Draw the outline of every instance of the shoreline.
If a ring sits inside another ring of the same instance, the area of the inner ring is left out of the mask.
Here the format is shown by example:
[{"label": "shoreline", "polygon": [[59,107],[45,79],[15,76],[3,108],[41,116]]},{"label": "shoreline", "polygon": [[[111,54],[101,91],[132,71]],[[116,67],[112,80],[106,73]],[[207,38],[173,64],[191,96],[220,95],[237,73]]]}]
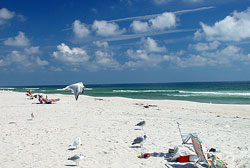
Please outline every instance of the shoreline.
[{"label": "shoreline", "polygon": [[[215,148],[219,151],[217,155],[229,164],[228,168],[243,167],[250,167],[249,142],[250,136],[249,132],[250,126],[250,105],[228,105],[212,104],[173,100],[150,100],[134,99],[119,97],[96,97],[80,95],[78,101],[75,100],[73,95],[53,94],[48,94],[48,98],[61,98],[60,101],[54,104],[39,104],[37,99],[27,99],[27,96],[22,92],[0,92],[0,111],[1,115],[0,122],[0,130],[2,134],[0,145],[0,167],[36,167],[40,168],[47,167],[68,167],[75,164],[66,159],[82,151],[84,158],[80,163],[80,167],[87,168],[103,167],[140,168],[149,168],[154,167],[165,168],[167,164],[172,165],[172,167],[181,167],[182,163],[168,161],[164,156],[152,156],[147,159],[138,159],[137,156],[141,152],[140,148],[136,148],[130,147],[133,139],[144,134],[148,136],[147,140],[144,145],[146,152],[162,154],[166,154],[168,149],[181,144],[181,140],[176,122],[180,122],[182,132],[196,132],[206,146]],[[69,150],[69,146],[77,137],[81,137],[83,146],[76,150]],[[146,123],[143,130],[138,130],[135,124],[144,119]],[[185,166],[189,168],[194,168],[193,163],[189,163]],[[35,118],[31,119],[30,114],[34,113]]]},{"label": "shoreline", "polygon": [[[233,104],[214,103],[201,102],[188,100],[181,100],[165,99],[153,99],[133,98],[129,97],[115,96],[106,96],[108,97],[98,96],[85,95],[83,96],[87,96],[95,98],[121,98],[134,100],[151,101],[171,101],[169,102],[173,101],[173,102],[177,101],[189,103],[198,103],[205,104],[222,105],[236,105],[234,106],[241,105],[239,106],[243,105],[248,106],[250,107],[250,103],[248,104]],[[72,95],[72,93],[68,94],[54,93],[44,93],[40,92],[42,93],[38,93],[36,94],[51,95],[57,95],[68,96]],[[2,92],[7,92],[20,93],[24,93],[24,94],[27,92],[18,91],[14,91],[10,90],[6,91],[4,90],[0,90],[0,94]]]}]

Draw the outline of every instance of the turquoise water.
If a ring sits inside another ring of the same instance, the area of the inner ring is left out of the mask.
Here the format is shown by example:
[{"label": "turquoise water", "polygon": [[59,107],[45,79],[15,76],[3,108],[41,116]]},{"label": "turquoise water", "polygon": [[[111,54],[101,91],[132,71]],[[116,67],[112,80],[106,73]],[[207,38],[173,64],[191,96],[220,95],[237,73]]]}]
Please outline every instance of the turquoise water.
[{"label": "turquoise water", "polygon": [[[141,99],[171,100],[183,100],[199,102],[222,104],[250,104],[250,82],[188,82],[184,83],[166,83],[144,84],[121,84],[99,85],[85,85],[86,87],[84,94],[91,96],[104,97],[123,97]],[[0,90],[8,90],[20,92],[24,92],[29,89],[36,93],[51,94],[72,94],[71,91],[62,90],[66,85],[61,85],[59,86],[32,86],[4,87],[0,87]]]}]

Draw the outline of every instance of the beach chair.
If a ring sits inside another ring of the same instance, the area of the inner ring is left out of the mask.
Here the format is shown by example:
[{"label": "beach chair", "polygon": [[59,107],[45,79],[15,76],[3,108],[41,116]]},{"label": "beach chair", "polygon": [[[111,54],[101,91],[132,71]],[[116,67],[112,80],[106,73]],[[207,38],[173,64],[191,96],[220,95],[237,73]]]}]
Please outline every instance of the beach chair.
[{"label": "beach chair", "polygon": [[[199,159],[197,160],[195,164],[199,163],[197,162],[202,162],[207,166],[205,167],[214,168],[227,168],[227,163],[224,162],[217,157],[212,154],[207,152],[207,153],[204,152],[202,147],[202,143],[200,139],[192,135],[191,134],[191,138],[193,145],[194,149]],[[208,154],[212,156],[209,159],[208,156],[207,158]]]},{"label": "beach chair", "polygon": [[191,138],[191,134],[192,135],[197,138],[198,138],[198,135],[195,133],[182,133],[180,128],[180,124],[178,121],[177,123],[180,135],[182,140],[182,144],[192,144],[192,142],[190,142]]},{"label": "beach chair", "polygon": [[190,141],[191,139],[191,135],[197,138],[198,138],[198,135],[195,133],[181,133],[182,144],[192,144],[192,141]]}]

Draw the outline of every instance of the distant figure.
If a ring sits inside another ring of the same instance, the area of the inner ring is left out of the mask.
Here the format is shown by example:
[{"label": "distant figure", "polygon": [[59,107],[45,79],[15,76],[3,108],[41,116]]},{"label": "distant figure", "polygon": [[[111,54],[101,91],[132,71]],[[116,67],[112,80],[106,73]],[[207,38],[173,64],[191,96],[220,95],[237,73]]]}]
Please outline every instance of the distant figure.
[{"label": "distant figure", "polygon": [[26,90],[27,94],[26,92],[27,97],[28,95],[32,100],[34,97],[37,98],[37,94],[36,96],[33,92],[30,91],[32,90]]},{"label": "distant figure", "polygon": [[34,119],[35,118],[33,112],[31,114],[31,118]]},{"label": "distant figure", "polygon": [[32,94],[31,90],[26,90],[27,93],[26,94],[27,96],[31,96],[33,93]]},{"label": "distant figure", "polygon": [[52,103],[60,100],[60,98],[56,99],[49,99],[48,100],[47,95],[45,99],[42,95],[38,95],[38,99],[41,104],[45,103],[46,104],[51,104]]},{"label": "distant figure", "polygon": [[139,144],[140,144],[141,149],[143,147],[143,143],[146,141],[147,136],[145,134],[144,136],[138,137],[135,139],[134,140],[132,144],[132,145]]},{"label": "distant figure", "polygon": [[141,126],[143,131],[143,126],[147,123],[144,121],[142,121],[135,125],[136,126]]},{"label": "distant figure", "polygon": [[76,162],[76,166],[79,166],[79,160],[80,162],[83,158],[83,156],[81,152],[80,154],[72,156],[73,157],[71,157],[67,159],[75,162]]},{"label": "distant figure", "polygon": [[[73,142],[72,146],[75,146],[76,148],[76,150],[79,145],[83,146],[82,145],[82,143],[80,137],[79,137]],[[71,146],[71,145],[70,144],[70,146]]]}]

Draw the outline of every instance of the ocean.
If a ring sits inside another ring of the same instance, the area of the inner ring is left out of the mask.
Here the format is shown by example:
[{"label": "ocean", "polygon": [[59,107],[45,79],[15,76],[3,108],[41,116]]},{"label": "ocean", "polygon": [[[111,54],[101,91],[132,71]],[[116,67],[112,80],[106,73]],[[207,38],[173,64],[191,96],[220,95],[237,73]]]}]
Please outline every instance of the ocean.
[{"label": "ocean", "polygon": [[[86,88],[84,92],[85,95],[100,97],[123,97],[139,99],[169,100],[184,100],[189,101],[209,103],[218,104],[250,104],[250,82],[183,82],[181,83],[171,83],[133,84],[117,84],[89,85],[85,85]],[[67,85],[55,85],[51,86],[30,86],[0,87],[0,90],[7,90],[11,91],[24,92],[28,89],[32,90],[34,93],[49,94],[72,94],[71,91],[66,91],[62,89]]]}]

